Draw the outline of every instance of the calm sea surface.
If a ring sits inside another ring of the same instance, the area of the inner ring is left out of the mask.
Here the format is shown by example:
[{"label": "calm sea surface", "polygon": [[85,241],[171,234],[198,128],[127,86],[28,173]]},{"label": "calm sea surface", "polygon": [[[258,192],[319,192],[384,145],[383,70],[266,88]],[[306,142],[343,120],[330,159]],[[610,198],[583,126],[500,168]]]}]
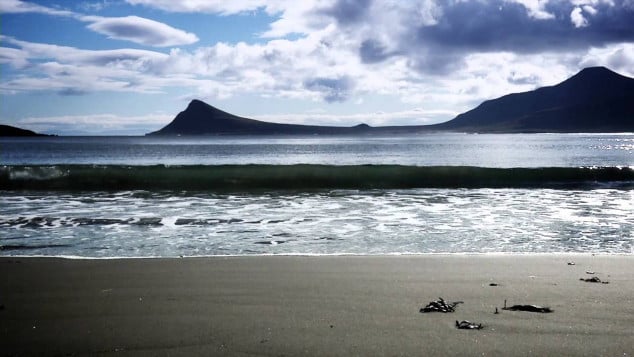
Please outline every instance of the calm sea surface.
[{"label": "calm sea surface", "polygon": [[415,136],[383,137],[222,137],[199,138],[85,137],[0,138],[0,255],[38,255],[92,257],[163,257],[213,255],[310,254],[395,254],[521,252],[531,253],[564,252],[634,253],[634,134],[522,134],[504,135],[430,134]]},{"label": "calm sea surface", "polygon": [[514,134],[510,135],[428,134],[416,136],[382,137],[245,137],[179,138],[131,137],[64,137],[16,139],[0,138],[0,163],[4,165],[29,164],[105,164],[150,165],[156,164],[177,165],[259,164],[321,164],[334,165],[389,164],[427,166],[466,166],[510,168],[517,167],[634,166],[634,134],[611,135],[591,134]]}]

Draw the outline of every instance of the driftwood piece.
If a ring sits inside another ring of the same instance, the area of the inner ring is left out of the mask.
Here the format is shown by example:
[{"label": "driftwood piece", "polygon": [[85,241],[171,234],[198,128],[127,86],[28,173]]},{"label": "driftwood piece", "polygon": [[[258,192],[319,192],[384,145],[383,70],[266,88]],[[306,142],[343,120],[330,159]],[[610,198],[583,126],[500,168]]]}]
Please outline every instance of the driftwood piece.
[{"label": "driftwood piece", "polygon": [[483,329],[482,324],[477,324],[466,320],[460,321],[460,322],[456,320],[456,328],[461,329]]},{"label": "driftwood piece", "polygon": [[464,302],[460,301],[452,302],[446,302],[443,298],[439,298],[438,300],[432,301],[418,311],[422,313],[435,312],[439,312],[446,313],[455,311],[455,307],[459,304]]}]

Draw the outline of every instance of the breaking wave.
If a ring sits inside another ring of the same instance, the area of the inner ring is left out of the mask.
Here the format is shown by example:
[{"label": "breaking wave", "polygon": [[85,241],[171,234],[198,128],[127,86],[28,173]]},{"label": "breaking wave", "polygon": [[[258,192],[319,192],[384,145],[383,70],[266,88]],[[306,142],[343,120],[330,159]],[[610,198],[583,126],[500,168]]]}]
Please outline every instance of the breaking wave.
[{"label": "breaking wave", "polygon": [[539,168],[492,168],[465,166],[340,165],[324,165],[299,164],[295,165],[192,165],[180,166],[74,165],[56,165],[0,166],[0,189],[9,190],[185,190],[220,191],[286,190],[340,189],[446,188],[557,188],[634,187],[634,167],[561,167]]}]

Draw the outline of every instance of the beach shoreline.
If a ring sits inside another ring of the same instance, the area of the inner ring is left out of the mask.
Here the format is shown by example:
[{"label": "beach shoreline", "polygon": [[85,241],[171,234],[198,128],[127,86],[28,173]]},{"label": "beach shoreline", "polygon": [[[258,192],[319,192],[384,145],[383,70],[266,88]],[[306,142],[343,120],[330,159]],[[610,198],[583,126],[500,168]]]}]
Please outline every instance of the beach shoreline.
[{"label": "beach shoreline", "polygon": [[[0,257],[0,349],[6,355],[333,355],[581,355],[631,356],[634,352],[634,278],[631,273],[634,255],[551,254],[480,254],[450,255],[427,255],[367,256],[253,256],[132,259],[73,259],[34,257]],[[440,297],[448,301],[463,301],[453,313],[420,313],[419,309]],[[555,311],[549,314],[502,310],[505,299],[509,305],[530,304],[550,307]],[[481,330],[457,330],[455,320],[467,320],[484,325]],[[610,284],[584,282],[579,279],[596,277]]]}]

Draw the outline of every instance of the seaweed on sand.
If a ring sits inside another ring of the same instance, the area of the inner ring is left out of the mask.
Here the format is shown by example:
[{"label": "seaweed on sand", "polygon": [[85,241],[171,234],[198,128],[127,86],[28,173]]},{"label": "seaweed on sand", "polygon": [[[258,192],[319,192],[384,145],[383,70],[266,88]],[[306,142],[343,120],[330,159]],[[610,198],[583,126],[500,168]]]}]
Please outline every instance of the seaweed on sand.
[{"label": "seaweed on sand", "polygon": [[432,301],[418,311],[422,313],[435,312],[439,312],[446,313],[455,311],[455,307],[459,304],[464,302],[460,301],[452,302],[446,302],[441,296],[438,300]]}]

